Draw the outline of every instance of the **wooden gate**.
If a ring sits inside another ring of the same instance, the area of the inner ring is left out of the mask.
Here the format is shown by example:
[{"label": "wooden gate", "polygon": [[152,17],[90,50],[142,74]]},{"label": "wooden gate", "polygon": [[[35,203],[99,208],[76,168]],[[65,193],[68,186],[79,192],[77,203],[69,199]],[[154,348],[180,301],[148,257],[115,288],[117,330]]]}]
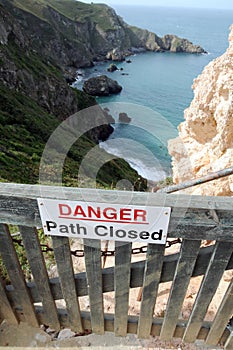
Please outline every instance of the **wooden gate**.
[{"label": "wooden gate", "polygon": [[[233,340],[230,320],[233,313],[233,283],[231,279],[212,322],[205,320],[207,310],[216,292],[225,271],[233,268],[233,208],[232,197],[205,197],[176,194],[168,194],[91,190],[73,188],[10,184],[0,184],[0,251],[2,262],[6,269],[10,281],[7,285],[1,276],[0,281],[0,319],[7,319],[9,323],[27,322],[35,327],[44,324],[58,330],[65,325],[78,332],[88,329],[97,334],[102,334],[106,331],[114,332],[118,336],[124,336],[128,333],[135,333],[141,338],[147,338],[151,335],[159,336],[165,341],[177,336],[187,342],[193,342],[197,339],[202,339],[209,345],[224,344],[226,349],[233,349]],[[38,229],[41,224],[36,198],[43,198],[91,201],[95,200],[98,194],[98,201],[105,203],[122,203],[152,206],[165,206],[173,208],[168,232],[168,239],[181,239],[180,251],[175,254],[165,255],[165,245],[147,244],[146,259],[131,264],[132,243],[121,245],[115,241],[115,263],[113,267],[101,268],[100,240],[84,241],[84,249],[86,272],[74,274],[70,250],[69,238],[63,237],[53,237],[52,242],[59,278],[49,279],[38,235]],[[27,281],[21,268],[8,225],[17,225],[32,273],[33,278],[32,282]],[[203,276],[191,313],[187,319],[181,319],[181,311],[190,281],[197,276]],[[162,317],[153,317],[160,283],[172,281],[165,313]],[[130,288],[142,287],[142,295],[139,316],[132,316],[128,314]],[[104,312],[103,301],[104,294],[111,291],[115,293],[115,313],[111,314]],[[79,297],[89,295],[90,313],[80,310]],[[66,307],[58,308],[55,301],[64,299]],[[210,246],[202,248],[203,240],[213,241]]]}]

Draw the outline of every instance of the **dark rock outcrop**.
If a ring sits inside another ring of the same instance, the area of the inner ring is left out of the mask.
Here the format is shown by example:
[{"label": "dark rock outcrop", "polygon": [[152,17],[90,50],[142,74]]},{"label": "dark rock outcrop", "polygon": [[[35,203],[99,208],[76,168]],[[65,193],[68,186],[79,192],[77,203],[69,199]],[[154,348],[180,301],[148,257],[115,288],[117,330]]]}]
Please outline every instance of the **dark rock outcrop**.
[{"label": "dark rock outcrop", "polygon": [[175,35],[168,34],[161,38],[154,33],[147,30],[142,29],[135,27],[129,27],[132,43],[134,47],[133,49],[135,52],[146,50],[158,52],[168,51],[173,52],[200,53],[207,53],[201,46],[195,45],[187,39],[181,38]]},{"label": "dark rock outcrop", "polygon": [[106,58],[108,60],[116,61],[120,62],[125,60],[125,58],[126,54],[130,54],[130,52],[123,51],[118,48],[114,48],[114,49],[107,53]]},{"label": "dark rock outcrop", "polygon": [[179,36],[167,34],[162,39],[164,45],[164,49],[173,52],[177,52],[196,53],[206,53],[201,47],[197,45],[194,45],[189,41],[185,39],[177,37]]},{"label": "dark rock outcrop", "polygon": [[[1,67],[0,74],[0,83],[10,89],[14,89],[30,97],[49,113],[53,113],[62,120],[79,110],[78,94],[68,86],[63,76],[59,67],[54,67],[52,63],[46,59],[46,57],[41,58],[35,50],[31,49],[30,42],[30,38],[24,29],[7,10],[0,5],[0,26],[1,30],[0,39],[1,43],[0,48]],[[95,101],[90,100],[90,104],[95,104]]]},{"label": "dark rock outcrop", "polygon": [[[71,76],[71,71],[63,72],[59,67],[55,66],[49,61],[45,57],[41,57],[30,45],[30,38],[25,30],[6,9],[0,5],[0,57],[1,61],[0,76],[0,83],[11,90],[15,90],[31,98],[48,113],[54,114],[59,120],[63,120],[82,109],[96,104],[95,99],[81,91],[74,90],[68,86],[67,81]],[[103,125],[88,132],[88,136],[96,143],[100,140],[106,139],[111,134],[113,130],[106,120]]]},{"label": "dark rock outcrop", "polygon": [[102,75],[97,77],[93,77],[85,81],[83,87],[84,92],[92,96],[108,96],[108,95],[120,93],[123,87],[119,85],[118,82],[110,78],[105,75]]},{"label": "dark rock outcrop", "polygon": [[113,72],[118,70],[118,67],[114,64],[110,64],[110,65],[107,70],[110,72]]},{"label": "dark rock outcrop", "polygon": [[123,112],[121,113],[119,113],[119,121],[120,123],[124,123],[126,124],[130,123],[131,119],[128,115],[127,113]]}]

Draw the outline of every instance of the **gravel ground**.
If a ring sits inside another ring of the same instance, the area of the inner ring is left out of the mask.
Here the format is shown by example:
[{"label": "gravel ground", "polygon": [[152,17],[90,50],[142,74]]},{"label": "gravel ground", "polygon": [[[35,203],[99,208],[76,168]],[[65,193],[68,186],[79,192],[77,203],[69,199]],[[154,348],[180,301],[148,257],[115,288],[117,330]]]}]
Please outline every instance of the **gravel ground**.
[{"label": "gravel ground", "polygon": [[179,338],[170,342],[162,342],[156,337],[152,337],[146,340],[139,339],[134,335],[129,335],[125,338],[115,337],[113,333],[106,333],[102,336],[91,334],[87,336],[66,338],[72,335],[72,332],[68,330],[64,331],[62,337],[60,337],[65,339],[54,340],[44,330],[31,327],[26,324],[22,323],[18,326],[10,326],[4,321],[0,327],[0,349],[3,350],[9,349],[13,350],[26,349],[26,350],[33,349],[74,349],[72,348],[81,349],[91,349],[95,350],[110,349],[137,350],[150,349],[159,350],[157,349],[166,350],[170,350],[174,349],[181,350],[189,350],[222,349],[218,347],[205,347],[201,341],[197,342],[194,344],[185,344]]}]

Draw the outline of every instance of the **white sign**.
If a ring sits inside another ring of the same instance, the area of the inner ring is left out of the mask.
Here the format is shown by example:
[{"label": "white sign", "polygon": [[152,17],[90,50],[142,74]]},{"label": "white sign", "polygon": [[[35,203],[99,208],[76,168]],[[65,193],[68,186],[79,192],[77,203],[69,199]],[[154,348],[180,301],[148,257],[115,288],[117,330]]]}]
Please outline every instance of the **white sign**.
[{"label": "white sign", "polygon": [[74,201],[43,199],[38,199],[38,204],[45,234],[49,235],[64,236],[75,238],[84,238],[91,239],[110,240],[126,242],[138,242],[160,244],[165,244],[166,240],[171,208],[167,207],[158,207],[102,203]]}]

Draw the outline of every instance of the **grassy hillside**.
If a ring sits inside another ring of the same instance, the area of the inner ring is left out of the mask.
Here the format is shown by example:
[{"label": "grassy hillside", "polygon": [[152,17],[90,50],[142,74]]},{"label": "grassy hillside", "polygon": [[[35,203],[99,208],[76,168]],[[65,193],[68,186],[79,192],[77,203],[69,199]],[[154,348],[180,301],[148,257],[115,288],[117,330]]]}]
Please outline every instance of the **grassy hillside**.
[{"label": "grassy hillside", "polygon": [[[20,93],[0,85],[0,132],[1,136],[0,143],[0,181],[22,183],[37,183],[38,179],[40,159],[45,145],[49,137],[55,129],[60,123],[57,117],[47,113],[30,98]],[[64,166],[63,179],[64,185],[71,186],[79,186],[78,179],[78,173],[80,161],[85,157],[86,153],[96,145],[87,135],[83,135],[70,150],[66,159]],[[97,181],[100,187],[114,187],[119,180],[126,178],[133,183],[137,181],[138,175],[124,160],[116,160],[104,165],[99,171]],[[47,179],[49,184],[53,174],[53,169],[48,166],[47,173]],[[141,189],[145,189],[145,182],[141,180]],[[89,186],[93,186],[96,183],[90,179]],[[91,172],[91,167],[86,172]]]},{"label": "grassy hillside", "polygon": [[36,16],[45,21],[50,21],[46,9],[50,7],[58,12],[65,17],[66,17],[73,21],[84,22],[88,20],[98,24],[103,30],[114,29],[115,27],[111,20],[109,15],[112,11],[110,7],[106,5],[102,4],[88,4],[81,2],[73,0],[59,0],[61,1],[53,0],[34,0],[36,1],[28,0],[13,0],[14,5]]},{"label": "grassy hillside", "polygon": [[4,181],[28,183],[36,183],[38,180],[38,168],[41,156],[46,142],[53,131],[59,124],[58,118],[45,112],[35,101],[21,93],[11,90],[1,85],[0,88],[0,103],[1,107],[0,114],[0,131],[1,135],[0,146],[1,180]]}]

